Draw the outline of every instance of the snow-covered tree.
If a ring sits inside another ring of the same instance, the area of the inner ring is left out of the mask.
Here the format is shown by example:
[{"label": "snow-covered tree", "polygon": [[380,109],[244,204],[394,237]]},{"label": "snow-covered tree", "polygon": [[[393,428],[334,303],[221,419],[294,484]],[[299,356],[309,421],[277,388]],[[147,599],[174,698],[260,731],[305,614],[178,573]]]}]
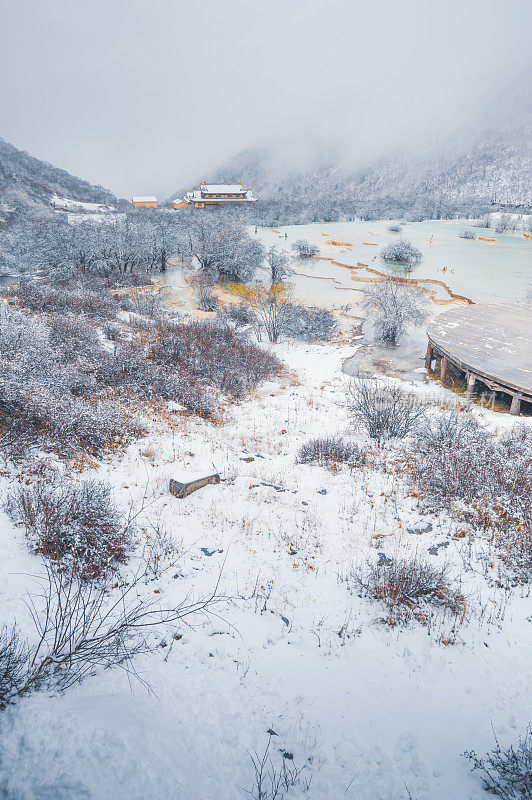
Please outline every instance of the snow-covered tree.
[{"label": "snow-covered tree", "polygon": [[294,241],[292,245],[292,249],[302,258],[309,258],[315,256],[319,254],[319,248],[313,244],[309,241],[304,239]]},{"label": "snow-covered tree", "polygon": [[212,281],[230,280],[242,283],[250,282],[263,263],[265,254],[263,245],[251,236],[244,225],[235,220],[212,215],[199,214],[192,220],[188,233],[190,254],[196,258],[203,273]]},{"label": "snow-covered tree", "polygon": [[381,258],[385,261],[405,265],[412,267],[420,263],[422,256],[422,252],[405,239],[400,239],[385,246],[380,252]]},{"label": "snow-covered tree", "polygon": [[364,302],[364,306],[367,316],[373,323],[377,337],[382,340],[394,345],[404,332],[407,325],[419,325],[424,321],[426,314],[421,296],[418,290],[394,280],[385,280],[385,281],[372,284],[368,290]]},{"label": "snow-covered tree", "polygon": [[291,272],[289,255],[283,250],[279,250],[275,245],[266,252],[266,259],[267,267],[270,283],[272,285],[283,282]]}]

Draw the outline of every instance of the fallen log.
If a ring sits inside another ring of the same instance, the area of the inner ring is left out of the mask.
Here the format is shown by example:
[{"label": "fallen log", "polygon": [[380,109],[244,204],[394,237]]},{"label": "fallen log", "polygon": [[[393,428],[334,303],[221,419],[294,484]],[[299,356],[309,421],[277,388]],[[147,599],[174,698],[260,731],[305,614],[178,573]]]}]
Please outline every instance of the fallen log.
[{"label": "fallen log", "polygon": [[174,479],[170,479],[169,486],[170,493],[175,497],[179,499],[183,499],[192,493],[205,486],[211,484],[220,484],[220,476],[217,472],[207,476],[198,478],[188,481],[179,481]]}]

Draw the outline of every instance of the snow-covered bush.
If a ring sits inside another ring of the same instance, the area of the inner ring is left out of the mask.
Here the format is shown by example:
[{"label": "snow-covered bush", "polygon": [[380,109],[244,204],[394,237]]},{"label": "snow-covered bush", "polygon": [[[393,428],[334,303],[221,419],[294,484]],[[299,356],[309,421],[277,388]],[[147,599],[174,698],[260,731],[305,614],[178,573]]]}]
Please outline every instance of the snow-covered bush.
[{"label": "snow-covered bush", "polygon": [[[532,576],[532,531],[530,499],[532,495],[532,432],[528,427],[517,425],[501,438],[481,426],[468,416],[449,412],[438,418],[424,421],[413,437],[418,450],[408,456],[402,474],[406,474],[433,506],[453,510],[462,519],[487,532],[502,559],[520,580],[530,580]],[[420,450],[423,458],[417,457]]]},{"label": "snow-covered bush", "polygon": [[161,290],[156,290],[150,286],[134,290],[128,294],[128,299],[131,305],[132,310],[139,315],[151,318],[157,318],[160,314],[162,310],[163,299]]},{"label": "snow-covered bush", "polygon": [[472,769],[480,771],[484,789],[490,794],[503,800],[530,800],[532,796],[532,725],[529,725],[524,735],[518,739],[518,743],[503,750],[496,739],[496,747],[487,755],[479,758],[475,751],[468,751],[463,754],[473,764]]},{"label": "snow-covered bush", "polygon": [[304,258],[308,258],[319,255],[319,248],[308,240],[300,239],[292,243],[291,248],[296,252],[299,257]]},{"label": "snow-covered bush", "polygon": [[380,255],[383,260],[387,262],[400,264],[404,266],[413,267],[420,263],[422,259],[422,252],[406,240],[401,239],[387,245],[381,250]]},{"label": "snow-covered bush", "polygon": [[394,223],[388,227],[388,231],[394,233],[399,233],[403,230],[402,229],[400,225],[396,223]]},{"label": "snow-covered bush", "polygon": [[365,572],[356,571],[347,577],[347,584],[351,591],[361,591],[364,595],[383,602],[387,606],[388,614],[385,620],[390,625],[404,624],[414,618],[423,623],[428,619],[427,611],[428,607],[448,609],[454,614],[461,615],[465,612],[465,599],[459,590],[453,586],[447,566],[436,568],[417,557],[398,559],[388,559],[386,564],[371,564]]},{"label": "snow-covered bush", "polygon": [[107,322],[102,326],[102,330],[104,335],[108,341],[117,342],[121,340],[122,336],[122,331],[119,325],[115,323],[111,322]]},{"label": "snow-covered bush", "polygon": [[93,362],[98,360],[103,353],[101,344],[95,328],[80,319],[73,316],[66,316],[54,315],[50,322],[50,334],[49,339],[51,346],[60,353],[60,360],[64,363],[75,361],[81,358],[87,359]]},{"label": "snow-covered bush", "polygon": [[419,291],[411,287],[392,280],[386,280],[381,282],[371,284],[367,290],[363,304],[367,316],[373,323],[377,338],[390,344],[395,344],[404,333],[408,325],[421,325],[426,317],[426,311],[422,297]]},{"label": "snow-covered bush", "polygon": [[103,382],[98,376],[104,365],[112,362],[113,358],[101,345],[94,329],[72,316],[52,316],[49,326],[23,314],[18,310],[4,304],[0,306],[0,411],[3,421],[0,445],[14,457],[26,455],[32,446],[50,448],[60,455],[70,457],[82,450],[93,455],[101,455],[104,451],[141,433],[141,427],[122,410],[111,397],[97,398]]},{"label": "snow-covered bush", "polygon": [[74,314],[100,319],[114,319],[120,306],[107,289],[86,283],[72,282],[62,284],[32,283],[18,285],[7,290],[20,306],[35,312],[64,314],[70,312]]},{"label": "snow-covered bush", "polygon": [[475,235],[471,230],[467,229],[462,229],[459,233],[459,237],[463,239],[472,240],[476,239]]},{"label": "snow-covered bush", "polygon": [[349,464],[360,466],[365,462],[365,454],[354,444],[346,441],[340,437],[330,437],[328,438],[319,438],[311,440],[303,445],[298,451],[297,462],[304,464],[317,463],[323,466],[334,466],[335,464],[348,462]]},{"label": "snow-covered bush", "polygon": [[5,503],[5,510],[14,522],[24,527],[31,549],[64,567],[68,565],[83,579],[101,578],[124,562],[130,541],[129,533],[111,497],[109,486],[101,482],[90,480],[79,483],[65,479],[55,484],[38,483],[33,486],[21,486],[9,495]]},{"label": "snow-covered bush", "polygon": [[[79,393],[86,391],[86,384],[80,389],[79,384],[71,380],[69,386],[61,387],[65,373],[49,372],[46,384],[41,381],[17,382],[18,376],[4,374],[0,376],[0,408],[5,424],[1,441],[2,447],[17,459],[26,455],[32,446],[53,449],[59,456],[70,457],[81,451],[100,457],[107,449],[143,434],[142,427],[109,401],[92,402],[88,399],[73,396],[73,390]],[[54,387],[54,377],[57,381]]]},{"label": "snow-covered bush", "polygon": [[423,418],[413,434],[413,439],[422,453],[428,453],[434,448],[442,447],[448,449],[452,449],[458,446],[467,446],[472,447],[478,445],[483,446],[490,438],[485,429],[475,416],[471,413],[465,412],[460,412],[456,409],[439,411],[436,413],[428,415]]},{"label": "snow-covered bush", "polygon": [[354,427],[362,427],[372,439],[379,441],[394,438],[402,438],[413,431],[420,424],[425,412],[423,407],[415,397],[398,386],[379,379],[366,379],[358,377],[352,380],[348,386],[347,395],[347,404]]},{"label": "snow-covered bush", "polygon": [[274,355],[251,343],[230,328],[221,326],[208,322],[195,322],[188,324],[166,324],[159,327],[150,355],[155,362],[176,369],[193,384],[198,382],[208,384],[233,397],[241,397],[260,382],[278,374],[281,368],[281,363]]},{"label": "snow-covered bush", "polygon": [[333,313],[328,309],[316,307],[307,307],[302,305],[290,303],[286,308],[281,331],[282,335],[291,338],[301,339],[305,341],[330,341],[334,336],[337,330],[337,324]]},{"label": "snow-covered bush", "polygon": [[230,304],[224,307],[222,311],[219,312],[218,317],[222,322],[229,320],[233,322],[236,328],[240,328],[250,326],[255,327],[257,323],[257,317],[250,305],[244,302],[236,304]]}]

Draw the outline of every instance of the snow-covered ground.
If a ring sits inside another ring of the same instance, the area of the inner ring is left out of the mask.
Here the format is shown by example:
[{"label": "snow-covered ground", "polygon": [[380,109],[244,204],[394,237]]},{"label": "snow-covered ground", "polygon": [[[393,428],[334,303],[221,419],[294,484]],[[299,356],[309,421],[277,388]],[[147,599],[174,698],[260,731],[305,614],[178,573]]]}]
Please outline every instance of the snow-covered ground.
[{"label": "snow-covered ground", "polygon": [[[352,435],[344,399],[343,360],[354,352],[348,346],[284,344],[276,348],[290,370],[283,379],[264,385],[243,403],[229,406],[223,426],[177,415],[173,431],[155,421],[148,436],[86,474],[108,480],[123,508],[147,506],[139,521],[139,545],[129,564],[133,568],[151,524],[160,514],[173,547],[173,563],[145,588],[167,604],[208,594],[220,580],[219,591],[231,599],[191,627],[183,626],[179,641],[163,630],[157,650],[136,660],[136,669],[150,689],[118,668],[99,673],[61,695],[37,692],[6,711],[0,733],[0,784],[9,798],[124,799],[235,800],[253,788],[252,750],[262,756],[272,729],[271,755],[277,767],[288,750],[298,767],[306,766],[299,783],[285,798],[376,800],[479,800],[486,794],[461,753],[470,747],[482,753],[493,747],[493,729],[502,744],[514,742],[530,719],[530,601],[519,588],[508,597],[474,568],[483,537],[453,538],[457,525],[445,513],[425,517],[400,479],[367,466],[331,472],[321,467],[295,464],[297,451],[309,438],[331,434]],[[379,622],[385,611],[379,603],[349,591],[349,572],[381,558],[416,553],[434,564],[448,563],[466,595],[468,612],[463,623],[452,632],[453,620],[436,614],[431,629],[417,623],[393,629]],[[0,592],[5,622],[17,617],[23,633],[31,630],[24,594],[39,585],[40,559],[29,554],[23,533],[0,515]],[[179,501],[168,493],[169,478],[201,465],[220,472],[223,481]],[[428,402],[454,403],[452,394],[435,384],[415,386]],[[476,408],[490,426],[514,424],[512,418]],[[422,528],[430,521],[431,531],[409,534],[408,529]],[[8,489],[9,469],[0,481]]]},{"label": "snow-covered ground", "polygon": [[114,205],[109,204],[85,202],[69,198],[60,197],[55,195],[51,198],[50,202],[53,207],[58,210],[64,211],[88,213],[102,213],[116,210]]}]

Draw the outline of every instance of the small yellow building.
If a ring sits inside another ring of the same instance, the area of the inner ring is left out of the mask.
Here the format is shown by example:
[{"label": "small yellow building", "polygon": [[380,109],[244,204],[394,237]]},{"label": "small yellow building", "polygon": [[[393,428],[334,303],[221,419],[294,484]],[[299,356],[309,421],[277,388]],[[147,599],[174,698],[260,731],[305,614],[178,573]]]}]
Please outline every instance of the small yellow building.
[{"label": "small yellow building", "polygon": [[134,207],[139,208],[157,208],[157,198],[154,196],[146,196],[142,197],[132,197],[132,203]]}]

